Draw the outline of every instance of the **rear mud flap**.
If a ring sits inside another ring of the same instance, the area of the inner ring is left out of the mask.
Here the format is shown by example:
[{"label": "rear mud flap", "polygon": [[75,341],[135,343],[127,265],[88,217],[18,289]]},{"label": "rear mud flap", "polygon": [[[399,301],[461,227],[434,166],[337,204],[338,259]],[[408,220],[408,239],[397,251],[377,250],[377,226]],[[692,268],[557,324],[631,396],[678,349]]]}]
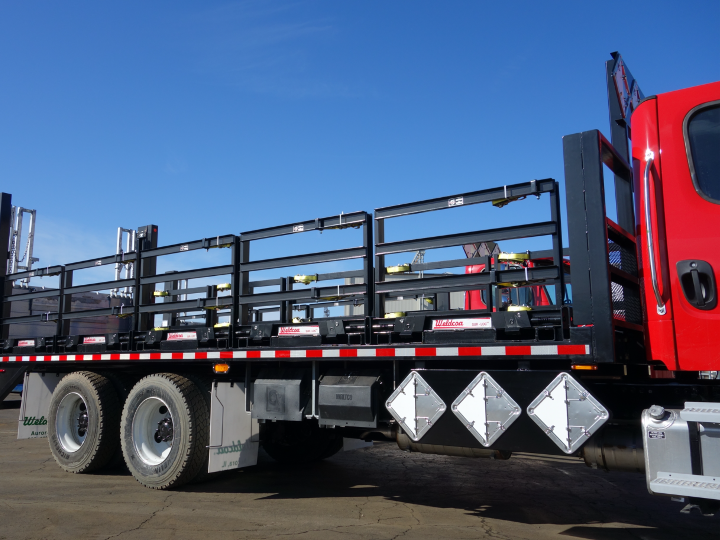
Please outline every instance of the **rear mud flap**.
[{"label": "rear mud flap", "polygon": [[22,398],[18,423],[18,439],[41,438],[47,438],[47,417],[53,392],[61,379],[60,374],[48,373],[26,373],[24,377]]},{"label": "rear mud flap", "polygon": [[246,390],[244,382],[222,382],[213,385],[211,396],[210,440],[208,473],[241,468],[257,464],[259,445],[259,426],[257,420],[252,418],[250,412],[246,412],[245,405],[245,394]]}]

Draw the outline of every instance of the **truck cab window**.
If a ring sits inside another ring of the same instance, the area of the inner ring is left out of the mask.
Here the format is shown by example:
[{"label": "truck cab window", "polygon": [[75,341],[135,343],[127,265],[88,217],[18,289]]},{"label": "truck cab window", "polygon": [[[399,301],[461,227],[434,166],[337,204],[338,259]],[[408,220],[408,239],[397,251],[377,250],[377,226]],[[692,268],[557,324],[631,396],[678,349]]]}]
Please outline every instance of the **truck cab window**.
[{"label": "truck cab window", "polygon": [[697,191],[705,198],[720,205],[720,104],[701,109],[692,115],[687,124],[687,143],[689,147],[689,158],[692,177]]}]

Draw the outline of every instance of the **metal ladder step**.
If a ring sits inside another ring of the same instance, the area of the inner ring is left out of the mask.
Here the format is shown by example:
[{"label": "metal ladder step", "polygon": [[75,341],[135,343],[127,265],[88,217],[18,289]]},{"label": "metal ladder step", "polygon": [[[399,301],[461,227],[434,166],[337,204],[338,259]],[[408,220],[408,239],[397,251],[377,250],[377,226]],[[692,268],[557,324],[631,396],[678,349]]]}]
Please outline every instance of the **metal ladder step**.
[{"label": "metal ladder step", "polygon": [[685,402],[685,408],[679,413],[682,420],[694,422],[703,422],[720,423],[720,403],[690,402]]},{"label": "metal ladder step", "polygon": [[720,476],[716,477],[674,473],[658,472],[657,478],[651,481],[649,487],[653,493],[720,500]]}]

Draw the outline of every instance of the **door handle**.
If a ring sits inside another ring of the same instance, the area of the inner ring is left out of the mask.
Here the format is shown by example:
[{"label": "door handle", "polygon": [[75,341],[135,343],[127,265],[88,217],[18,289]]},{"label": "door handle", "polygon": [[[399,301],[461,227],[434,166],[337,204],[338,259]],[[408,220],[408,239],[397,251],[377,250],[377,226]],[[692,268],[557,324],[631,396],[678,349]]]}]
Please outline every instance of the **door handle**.
[{"label": "door handle", "polygon": [[694,259],[692,260],[685,260],[677,262],[676,266],[681,287],[686,300],[694,307],[701,310],[710,310],[715,308],[717,304],[717,290],[716,283],[712,267],[708,262]]}]

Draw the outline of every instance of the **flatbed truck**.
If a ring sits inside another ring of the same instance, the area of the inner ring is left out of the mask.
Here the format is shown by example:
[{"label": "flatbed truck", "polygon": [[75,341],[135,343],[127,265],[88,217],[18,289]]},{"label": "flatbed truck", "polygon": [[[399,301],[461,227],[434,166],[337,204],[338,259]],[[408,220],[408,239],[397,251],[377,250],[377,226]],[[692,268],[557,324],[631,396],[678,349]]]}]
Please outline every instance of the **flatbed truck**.
[{"label": "flatbed truck", "polygon": [[[403,451],[508,460],[514,451],[579,456],[592,468],[645,473],[650,494],[675,497],[712,514],[720,503],[720,358],[715,341],[720,329],[716,271],[720,259],[720,81],[645,98],[619,53],[606,63],[611,139],[594,129],[563,138],[568,243],[564,244],[559,182],[554,179],[511,180],[499,187],[357,212],[159,247],[157,224],[138,228],[131,250],[90,260],[7,274],[7,254],[0,252],[2,367],[25,371],[18,438],[47,437],[53,457],[66,472],[85,473],[124,463],[140,484],[153,489],[172,489],[226,470],[255,465],[260,446],[279,462],[306,463],[375,441],[395,441]],[[406,240],[385,241],[387,221],[437,212],[451,213],[468,206],[510,208],[523,198],[547,207],[547,220],[431,237],[403,230]],[[273,238],[313,234],[323,233],[362,236],[359,246],[259,259],[251,257],[253,244]],[[158,274],[159,259],[223,249],[227,263]],[[125,288],[129,293],[103,309],[77,309],[72,295]],[[92,283],[77,279],[85,269],[134,265],[124,279]],[[81,333],[80,321],[128,319],[127,331]],[[552,249],[510,253],[499,250],[500,243],[541,237]],[[8,238],[12,209],[10,194],[1,194],[0,237]],[[425,262],[424,252],[462,248],[466,257]],[[34,313],[31,302],[42,298],[55,303],[55,311]],[[12,283],[56,279],[57,286],[13,288]],[[606,198],[615,199],[617,220],[607,217]],[[12,305],[29,304],[28,315],[11,316]],[[415,255],[412,263],[388,264],[400,254]],[[351,270],[320,272],[336,263]]]}]

